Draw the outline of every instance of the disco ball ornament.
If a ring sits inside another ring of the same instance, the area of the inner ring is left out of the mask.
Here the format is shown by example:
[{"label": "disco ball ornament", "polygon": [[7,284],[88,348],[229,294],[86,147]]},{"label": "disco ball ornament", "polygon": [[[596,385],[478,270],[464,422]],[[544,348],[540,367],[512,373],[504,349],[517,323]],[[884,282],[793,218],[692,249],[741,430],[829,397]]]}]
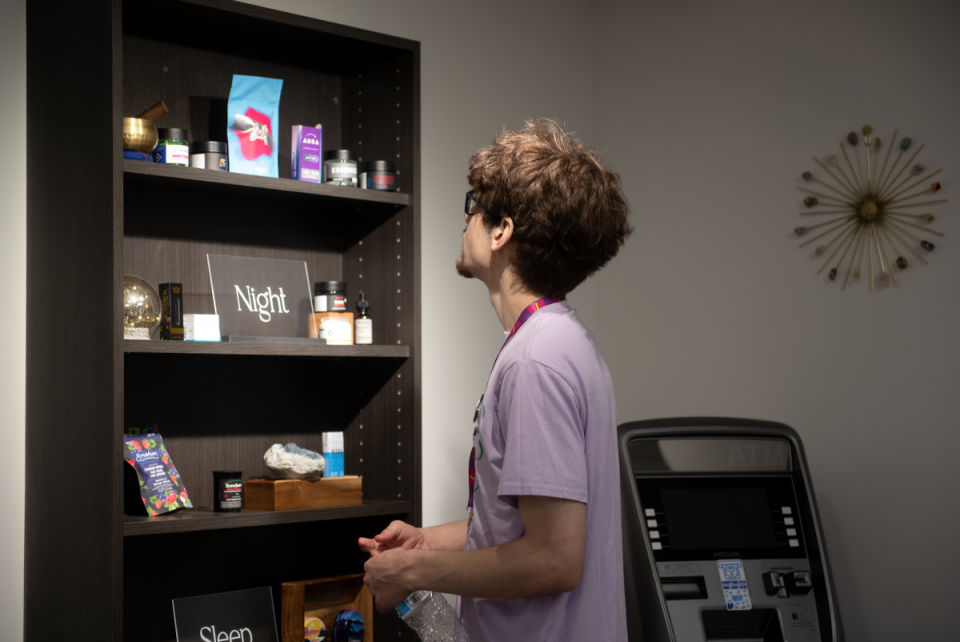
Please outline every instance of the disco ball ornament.
[{"label": "disco ball ornament", "polygon": [[134,276],[124,275],[123,280],[123,327],[124,339],[143,340],[150,340],[160,326],[162,309],[160,297],[156,289],[144,280]]}]

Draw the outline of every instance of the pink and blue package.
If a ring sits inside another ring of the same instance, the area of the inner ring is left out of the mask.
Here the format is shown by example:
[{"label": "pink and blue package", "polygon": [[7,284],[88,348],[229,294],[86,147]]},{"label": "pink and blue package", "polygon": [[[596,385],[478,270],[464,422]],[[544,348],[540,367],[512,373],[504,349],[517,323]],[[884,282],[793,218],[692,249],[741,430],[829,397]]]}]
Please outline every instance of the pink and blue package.
[{"label": "pink and blue package", "polygon": [[279,178],[278,165],[277,135],[279,124],[279,105],[283,81],[278,79],[239,75],[234,75],[227,107],[228,130],[227,134],[231,172]]},{"label": "pink and blue package", "polygon": [[321,179],[321,168],[322,130],[320,126],[312,127],[298,125],[292,127],[291,179],[319,183]]}]

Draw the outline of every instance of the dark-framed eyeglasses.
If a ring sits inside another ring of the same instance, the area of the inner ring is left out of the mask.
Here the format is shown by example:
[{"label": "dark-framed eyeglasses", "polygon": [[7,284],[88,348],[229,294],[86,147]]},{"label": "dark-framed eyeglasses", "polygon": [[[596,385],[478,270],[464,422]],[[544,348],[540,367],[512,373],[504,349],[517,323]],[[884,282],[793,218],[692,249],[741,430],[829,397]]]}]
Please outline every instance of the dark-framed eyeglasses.
[{"label": "dark-framed eyeglasses", "polygon": [[473,196],[472,191],[468,191],[466,194],[464,212],[467,216],[472,215],[471,210],[475,207],[481,207],[485,212],[496,215],[494,212],[482,204]]}]

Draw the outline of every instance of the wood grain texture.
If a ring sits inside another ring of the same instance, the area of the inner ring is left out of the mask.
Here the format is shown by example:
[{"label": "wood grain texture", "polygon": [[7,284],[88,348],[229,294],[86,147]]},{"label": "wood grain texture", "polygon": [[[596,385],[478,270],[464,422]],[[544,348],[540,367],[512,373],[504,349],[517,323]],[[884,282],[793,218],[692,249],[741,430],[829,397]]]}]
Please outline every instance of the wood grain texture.
[{"label": "wood grain texture", "polygon": [[[71,5],[28,4],[28,200],[27,475],[25,640],[49,639],[63,618],[108,640],[175,641],[172,620],[151,618],[145,626],[144,602],[169,603],[170,599],[271,585],[279,614],[281,582],[360,572],[364,559],[355,539],[380,532],[394,517],[420,524],[419,43],[224,0],[171,0],[150,6],[134,0],[97,0]],[[374,346],[337,347],[124,342],[119,325],[123,274],[135,274],[152,283],[176,280],[187,288],[186,312],[212,312],[205,254],[214,253],[307,261],[312,280],[347,280],[351,302],[361,288],[371,295],[376,336]],[[120,121],[163,99],[172,110],[157,125],[188,128],[192,140],[217,139],[233,73],[284,78],[278,145],[281,176],[289,176],[290,125],[322,123],[326,148],[354,145],[368,157],[398,161],[401,193],[384,193],[122,161]],[[363,475],[364,501],[359,506],[217,515],[203,508],[212,504],[212,469],[241,469],[248,478],[265,472],[261,455],[273,443],[293,442],[320,451],[323,430],[344,430],[347,444],[346,473]],[[162,518],[123,517],[122,428],[155,421],[198,509]],[[64,93],[77,97],[84,126],[103,133],[85,146],[86,161],[53,175],[46,150],[58,148],[62,132],[49,127]],[[64,502],[60,473],[83,460],[84,479],[96,502]],[[373,615],[379,637],[415,638],[395,616]],[[61,316],[51,314],[50,292],[57,292],[57,307],[83,311],[71,332],[64,332]],[[165,573],[146,572],[143,560],[156,560],[161,551]],[[49,603],[59,604],[59,618],[49,618]]]},{"label": "wood grain texture", "polygon": [[322,478],[302,480],[268,480],[250,479],[244,485],[244,507],[253,510],[265,510],[280,511],[296,509],[309,509],[342,506],[360,505],[362,501],[362,479],[357,476],[346,476],[335,478]]},{"label": "wood grain texture", "polygon": [[363,581],[363,574],[357,574],[292,582],[284,582],[281,586],[282,602],[280,624],[282,642],[302,642],[304,637],[304,617],[319,617],[328,629],[328,640],[333,636],[332,632],[337,614],[342,610],[348,609],[358,611],[365,622],[364,642],[373,642],[374,638],[373,598]]},{"label": "wood grain texture", "polygon": [[[366,211],[373,211],[377,204],[392,205],[396,208],[410,205],[410,196],[404,193],[369,190],[319,183],[272,178],[138,161],[125,159],[123,163],[125,184],[153,187],[165,190],[176,190],[185,194],[200,193],[238,198],[253,198],[268,199],[273,205],[299,202],[314,206],[314,211],[334,208],[333,203],[340,203],[340,207],[362,207]],[[344,213],[357,210],[344,209]]]},{"label": "wood grain texture", "polygon": [[[46,3],[27,3],[27,230],[26,449],[24,587],[24,641],[46,640],[63,635],[63,620],[50,617],[50,603],[78,631],[94,631],[105,639],[120,639],[122,580],[120,424],[122,400],[116,393],[123,365],[118,346],[120,240],[117,225],[120,208],[119,154],[121,135],[118,80],[120,2],[96,0],[51,7]],[[84,161],[53,169],[50,158],[63,148],[64,129],[50,124],[62,118],[62,97],[73,96],[72,118],[93,133],[84,144]],[[80,474],[84,491],[75,494],[65,488],[64,479]],[[56,321],[55,308],[75,311],[68,329]]]},{"label": "wood grain texture", "polygon": [[408,514],[412,505],[408,502],[388,502],[365,499],[360,505],[331,507],[315,509],[298,509],[283,511],[245,509],[238,513],[218,513],[208,509],[197,509],[183,510],[167,515],[154,517],[126,515],[123,519],[123,537],[131,537],[172,534],[199,531],[248,528],[288,524],[322,522],[380,516],[404,516]]},{"label": "wood grain texture", "polygon": [[355,358],[374,358],[405,359],[410,356],[410,347],[401,345],[328,346],[322,345],[284,344],[262,344],[235,342],[150,341],[124,340],[122,348],[124,353],[204,355],[233,355],[291,357],[312,357],[324,359]]}]

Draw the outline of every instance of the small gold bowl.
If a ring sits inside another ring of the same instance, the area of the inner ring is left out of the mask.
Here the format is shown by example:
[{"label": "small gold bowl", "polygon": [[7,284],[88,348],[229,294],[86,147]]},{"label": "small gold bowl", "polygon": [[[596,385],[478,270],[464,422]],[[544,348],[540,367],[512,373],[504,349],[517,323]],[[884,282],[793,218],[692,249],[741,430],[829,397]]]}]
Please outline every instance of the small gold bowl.
[{"label": "small gold bowl", "polygon": [[153,150],[156,146],[158,141],[158,134],[154,121],[136,118],[125,118],[123,120],[123,149],[132,151],[149,152]]}]

